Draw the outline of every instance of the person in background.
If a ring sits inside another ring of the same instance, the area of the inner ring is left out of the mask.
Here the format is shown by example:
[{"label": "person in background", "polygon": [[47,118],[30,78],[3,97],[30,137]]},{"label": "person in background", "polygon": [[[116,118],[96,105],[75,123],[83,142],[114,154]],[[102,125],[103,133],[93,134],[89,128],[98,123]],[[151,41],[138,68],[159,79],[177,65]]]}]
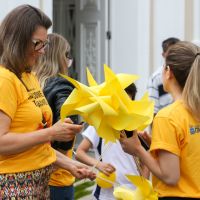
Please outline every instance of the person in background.
[{"label": "person in background", "polygon": [[200,199],[200,153],[200,147],[199,143],[200,139],[200,75],[200,48],[190,42],[178,42],[169,48],[168,53],[165,59],[165,63],[162,74],[164,90],[172,95],[174,102],[158,112],[153,121],[152,140],[150,149],[150,153],[144,150],[141,145],[136,134],[135,134],[130,138],[122,138],[121,143],[124,151],[132,155],[138,156],[141,160],[149,169],[153,175],[153,184],[154,190],[159,194],[159,200],[183,200]]},{"label": "person in background", "polygon": [[49,193],[48,183],[53,164],[60,167],[68,170],[75,176],[79,178],[86,178],[84,177],[94,178],[94,175],[87,166],[76,161],[74,161],[55,150],[50,146],[50,142],[55,140],[62,141],[69,141],[73,139],[75,135],[82,130],[82,126],[73,124],[71,120],[66,118],[63,122],[59,121],[52,126],[52,113],[35,76],[31,71],[38,58],[45,53],[45,48],[48,44],[47,31],[52,24],[51,20],[39,9],[30,5],[21,5],[12,10],[4,19],[1,23],[0,28],[0,88],[1,92],[0,99],[0,192],[0,199],[49,199]]},{"label": "person in background", "polygon": [[[124,185],[132,189],[136,188],[126,179],[125,174],[134,174],[139,175],[135,162],[132,156],[124,153],[118,140],[116,143],[109,143],[105,144],[105,141],[97,135],[95,128],[93,126],[89,126],[86,130],[82,132],[84,139],[78,147],[76,154],[76,158],[82,162],[91,166],[94,166],[100,171],[107,175],[110,174],[116,170],[117,181],[120,185]],[[113,188],[102,188],[97,185],[93,192],[94,197],[98,200],[104,200],[102,199],[110,200],[114,200],[113,192]],[[124,89],[133,101],[135,99],[136,91],[136,87],[134,83]],[[90,156],[87,154],[90,148],[93,148],[95,152],[95,158]],[[99,160],[100,155],[102,159]]]},{"label": "person in background", "polygon": [[[48,34],[49,44],[45,50],[45,54],[39,58],[36,69],[35,71],[46,98],[52,110],[53,114],[53,124],[60,120],[60,110],[62,105],[74,88],[72,84],[58,74],[63,74],[67,75],[68,69],[72,63],[72,58],[70,55],[70,46],[67,40],[62,36],[56,33]],[[51,174],[49,183],[50,187],[50,196],[51,200],[74,200],[74,192],[73,185],[75,178],[71,173],[66,170],[59,168]],[[73,137],[72,140],[67,142],[53,141],[52,143],[52,147],[67,156],[72,158],[72,148],[74,141]],[[71,116],[72,121],[77,124],[78,122],[78,116]]]},{"label": "person in background", "polygon": [[[165,92],[163,88],[162,77],[162,70],[163,66],[161,66],[153,73],[149,79],[147,88],[149,93],[149,97],[155,102],[154,109],[154,114],[157,114],[158,111],[164,107],[172,103],[173,101],[172,97],[169,93]],[[168,38],[162,42],[162,47],[163,53],[162,51],[162,56],[164,59],[167,55],[168,50],[170,46],[175,44],[179,41],[181,41],[177,38],[171,37],[169,38]]]},{"label": "person in background", "polygon": [[[164,90],[163,85],[162,76],[162,72],[163,66],[161,66],[149,77],[147,88],[149,93],[149,97],[153,100],[154,100],[154,117],[158,112],[159,110],[172,103],[173,101],[171,94],[170,94]],[[173,45],[180,41],[178,38],[173,37],[169,37],[162,42],[162,57],[165,59],[167,55],[168,51],[169,48]],[[146,130],[142,132],[138,133],[150,146],[151,143],[151,133],[149,133],[149,131],[151,132],[152,127],[152,123],[149,128],[149,130]]]}]

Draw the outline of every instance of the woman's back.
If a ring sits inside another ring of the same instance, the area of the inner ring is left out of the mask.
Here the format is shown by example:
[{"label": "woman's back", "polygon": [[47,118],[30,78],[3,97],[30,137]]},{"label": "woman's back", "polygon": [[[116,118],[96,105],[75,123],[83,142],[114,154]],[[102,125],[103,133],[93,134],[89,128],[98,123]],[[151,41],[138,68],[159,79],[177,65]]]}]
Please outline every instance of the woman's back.
[{"label": "woman's back", "polygon": [[[186,108],[183,101],[177,100],[172,104],[158,112],[154,120],[153,127],[152,142],[151,147],[151,151],[158,149],[168,151],[178,156],[180,160],[180,178],[176,186],[176,187],[167,186],[165,183],[161,182],[155,177],[153,175],[153,181],[154,189],[159,193],[165,196],[172,196],[176,193],[176,196],[189,197],[200,197],[200,178],[196,178],[200,176],[200,152],[200,122],[194,119],[193,115]],[[154,151],[154,158],[156,155]]]}]

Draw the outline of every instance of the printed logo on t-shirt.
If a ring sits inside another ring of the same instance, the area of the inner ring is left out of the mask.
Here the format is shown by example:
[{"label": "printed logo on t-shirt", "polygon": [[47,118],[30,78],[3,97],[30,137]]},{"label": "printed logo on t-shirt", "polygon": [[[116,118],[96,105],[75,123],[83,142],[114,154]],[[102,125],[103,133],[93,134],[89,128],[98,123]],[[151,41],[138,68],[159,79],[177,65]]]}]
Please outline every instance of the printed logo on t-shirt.
[{"label": "printed logo on t-shirt", "polygon": [[[36,106],[40,108],[46,105],[48,105],[47,101],[44,96],[42,92],[39,90],[35,89],[35,90],[28,91],[29,95],[29,98],[28,99],[33,102]],[[42,120],[37,129],[39,130],[40,129],[46,128],[50,126],[51,122],[50,117],[49,119],[48,114],[41,109],[42,115]]]},{"label": "printed logo on t-shirt", "polygon": [[34,91],[30,91],[28,92],[29,94],[29,100],[32,100],[37,107],[41,107],[45,105],[49,105],[48,104],[45,98],[44,97],[43,93],[39,90],[35,91],[34,89]]},{"label": "printed logo on t-shirt", "polygon": [[189,131],[191,135],[195,134],[200,133],[200,125],[191,126],[193,125],[191,125],[189,129]]}]

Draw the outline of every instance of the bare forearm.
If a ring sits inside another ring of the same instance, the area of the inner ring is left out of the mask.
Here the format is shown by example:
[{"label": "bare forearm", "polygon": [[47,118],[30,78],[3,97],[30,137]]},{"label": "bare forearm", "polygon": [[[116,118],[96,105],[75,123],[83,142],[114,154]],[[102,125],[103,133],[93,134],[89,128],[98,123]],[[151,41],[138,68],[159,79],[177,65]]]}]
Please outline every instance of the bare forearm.
[{"label": "bare forearm", "polygon": [[56,153],[56,156],[57,158],[55,163],[54,163],[56,166],[67,170],[73,174],[74,173],[74,169],[77,168],[84,168],[82,167],[86,168],[84,167],[88,168],[87,167],[86,165],[72,159],[66,156],[60,152],[56,150],[55,149]]},{"label": "bare forearm", "polygon": [[61,168],[68,170],[71,174],[77,178],[81,179],[84,178],[90,178],[92,180],[97,176],[91,171],[89,167],[77,161],[75,161],[69,158],[61,153],[57,151],[56,150],[57,161],[56,159],[55,165],[56,165]]},{"label": "bare forearm", "polygon": [[43,129],[36,131],[22,134],[14,133],[7,133],[1,136],[0,139],[0,154],[6,155],[17,154],[15,153],[20,153],[29,149],[33,147],[34,146],[51,141],[51,136],[50,132],[51,132],[50,128],[46,128],[48,129]]},{"label": "bare forearm", "polygon": [[56,156],[57,158],[55,163],[54,164],[59,167],[67,170],[71,171],[71,168],[74,163],[75,165],[75,161],[74,161],[60,152],[56,150],[55,149],[56,153]]},{"label": "bare forearm", "polygon": [[[153,158],[151,154],[142,148],[141,149],[137,154],[137,155],[141,160],[149,169],[152,173],[154,175],[158,178],[165,183],[169,185],[176,185],[177,181],[178,182],[180,175],[180,173],[179,168],[177,163],[180,162],[176,159],[178,158],[174,155],[172,153],[171,156],[170,161],[169,158],[161,156],[157,159]],[[164,162],[162,161],[161,160],[161,159],[165,161]]]},{"label": "bare forearm", "polygon": [[165,183],[169,185],[176,185],[180,177],[180,160],[179,156],[168,151],[160,149],[156,150],[157,157],[155,158],[147,151],[142,147],[138,137],[135,133],[131,138],[122,137],[120,140],[122,147],[124,151],[130,154],[138,157],[144,165],[146,165],[153,174],[154,175],[158,178]]},{"label": "bare forearm", "polygon": [[52,126],[48,128],[26,133],[16,133],[10,132],[11,122],[12,122],[11,118],[4,113],[0,111],[0,154],[6,155],[15,154],[25,151],[33,147],[34,146],[54,140],[59,141],[68,141],[72,140],[75,136],[75,135],[81,131],[82,127],[81,125],[74,125],[71,120],[67,118],[62,121],[60,120]]},{"label": "bare forearm", "polygon": [[84,152],[85,151],[79,150],[75,153],[78,153],[76,155],[76,159],[90,166],[95,166],[97,163],[99,161],[94,158],[88,155]]},{"label": "bare forearm", "polygon": [[159,165],[158,161],[152,157],[152,155],[147,151],[143,149],[142,148],[140,152],[138,152],[137,156],[139,157],[141,161],[153,174],[154,175],[160,179],[162,180],[162,172]]}]

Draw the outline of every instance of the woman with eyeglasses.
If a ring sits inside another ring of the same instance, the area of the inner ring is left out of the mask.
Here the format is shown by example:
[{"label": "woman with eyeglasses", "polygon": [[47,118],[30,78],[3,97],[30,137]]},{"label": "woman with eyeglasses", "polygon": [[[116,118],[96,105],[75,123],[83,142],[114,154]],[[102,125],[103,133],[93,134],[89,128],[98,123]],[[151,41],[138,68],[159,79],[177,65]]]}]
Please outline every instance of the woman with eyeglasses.
[{"label": "woman with eyeglasses", "polygon": [[[67,40],[62,36],[56,33],[48,34],[49,44],[45,50],[45,54],[39,58],[38,62],[35,68],[36,76],[37,76],[44,93],[53,113],[53,124],[60,120],[60,110],[62,105],[74,88],[72,84],[58,74],[68,74],[68,69],[72,63],[72,58],[70,52],[70,46]],[[51,200],[74,200],[74,195],[73,187],[74,177],[68,171],[61,169],[56,169],[51,176],[49,184],[50,186],[50,194]],[[63,142],[55,141],[52,142],[52,147],[57,150],[61,152],[65,155],[71,158],[72,156],[72,148],[74,141],[73,137],[72,140],[67,142]],[[71,120],[78,124],[78,116],[71,116]]]},{"label": "woman with eyeglasses", "polygon": [[47,31],[52,24],[51,20],[39,9],[29,5],[21,5],[11,11],[1,23],[0,28],[0,89],[1,93],[0,98],[0,199],[49,199],[48,181],[53,168],[53,164],[57,166],[68,170],[75,176],[79,178],[84,178],[86,177],[93,178],[94,175],[87,166],[72,160],[52,148],[50,144],[53,141],[69,141],[73,139],[75,135],[81,131],[82,125],[76,125],[68,118],[63,121],[59,121],[52,126],[52,112],[45,98],[35,75],[31,72],[32,68],[36,63],[39,57],[45,54],[45,48],[48,46]]},{"label": "woman with eyeglasses", "polygon": [[152,140],[150,149],[150,153],[145,151],[142,147],[138,139],[136,134],[131,138],[126,139],[122,137],[121,143],[124,150],[130,154],[133,154],[139,157],[145,165],[149,168],[153,175],[153,185],[156,192],[158,192],[159,200],[183,200],[200,199],[200,127],[200,48],[197,46],[189,42],[179,42],[169,48],[168,53],[165,59],[165,64],[162,75],[164,89],[172,95],[174,99],[174,103],[160,110],[153,121]]}]

